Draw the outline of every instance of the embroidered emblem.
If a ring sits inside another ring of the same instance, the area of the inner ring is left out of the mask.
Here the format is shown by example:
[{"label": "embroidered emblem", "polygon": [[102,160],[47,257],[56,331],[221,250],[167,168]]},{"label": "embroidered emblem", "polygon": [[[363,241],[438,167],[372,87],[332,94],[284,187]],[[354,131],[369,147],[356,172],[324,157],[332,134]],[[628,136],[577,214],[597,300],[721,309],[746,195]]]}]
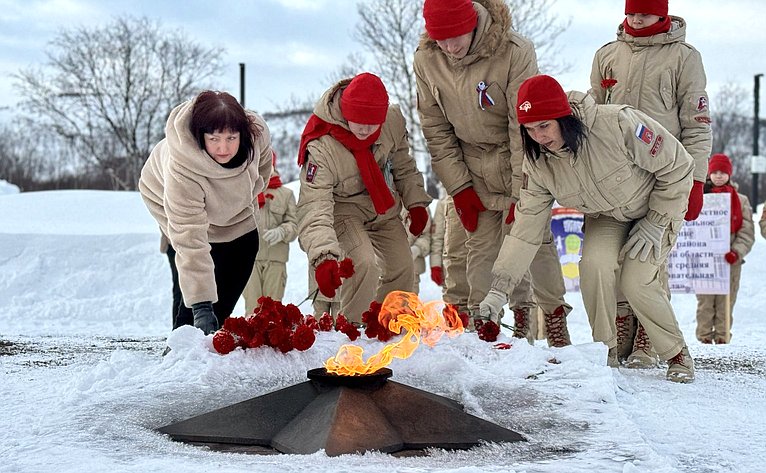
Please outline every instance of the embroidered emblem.
[{"label": "embroidered emblem", "polygon": [[699,96],[697,100],[697,102],[696,111],[700,112],[707,109],[708,107],[708,100],[706,96]]},{"label": "embroidered emblem", "polygon": [[636,129],[635,134],[636,137],[647,145],[651,144],[654,137],[654,132],[647,127],[643,124],[639,123]]},{"label": "embroidered emblem", "polygon": [[532,104],[528,101],[526,101],[519,105],[519,110],[522,111],[527,112],[532,108]]},{"label": "embroidered emblem", "polygon": [[653,158],[654,157],[659,153],[662,148],[664,140],[662,136],[661,135],[657,135],[656,139],[650,150],[650,154]]},{"label": "embroidered emblem", "polygon": [[698,122],[702,123],[711,124],[712,121],[710,117],[709,116],[701,115],[699,116],[695,116],[694,119]]},{"label": "embroidered emblem", "polygon": [[318,168],[318,167],[315,163],[309,162],[307,165],[306,177],[306,181],[310,183],[313,183],[317,174]]},{"label": "embroidered emblem", "polygon": [[478,94],[478,101],[479,105],[482,110],[486,110],[486,108],[494,105],[494,101],[487,91],[488,87],[484,81],[480,81],[477,86],[476,90]]}]

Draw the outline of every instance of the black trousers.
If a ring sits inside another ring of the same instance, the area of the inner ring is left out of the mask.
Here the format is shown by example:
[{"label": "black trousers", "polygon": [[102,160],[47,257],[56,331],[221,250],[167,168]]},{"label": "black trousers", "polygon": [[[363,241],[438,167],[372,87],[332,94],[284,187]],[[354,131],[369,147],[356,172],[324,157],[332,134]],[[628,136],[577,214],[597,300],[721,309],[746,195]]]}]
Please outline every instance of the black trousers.
[{"label": "black trousers", "polygon": [[[217,288],[218,301],[212,305],[220,326],[222,326],[225,319],[230,316],[251,275],[259,245],[259,238],[257,230],[254,230],[230,242],[212,243],[210,253],[213,260],[215,281]],[[193,325],[193,317],[192,310],[183,303],[183,297],[178,282],[178,273],[175,261],[176,250],[170,246],[167,253],[171,268],[173,280],[174,312],[173,330],[182,325]],[[175,299],[176,292],[180,296],[178,300]]]}]

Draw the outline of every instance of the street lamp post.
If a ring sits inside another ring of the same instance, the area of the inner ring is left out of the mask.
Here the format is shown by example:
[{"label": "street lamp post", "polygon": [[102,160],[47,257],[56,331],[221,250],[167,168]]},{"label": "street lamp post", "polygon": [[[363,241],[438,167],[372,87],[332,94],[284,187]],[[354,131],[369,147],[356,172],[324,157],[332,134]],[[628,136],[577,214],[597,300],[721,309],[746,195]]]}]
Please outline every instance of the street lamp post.
[{"label": "street lamp post", "polygon": [[[759,155],[759,135],[760,131],[759,108],[760,79],[764,74],[755,74],[754,79],[754,111],[753,134],[753,159]],[[759,191],[758,187],[759,181],[759,172],[752,172],[752,205],[754,213],[759,202]]]},{"label": "street lamp post", "polygon": [[240,77],[240,104],[245,108],[245,63],[239,63]]}]

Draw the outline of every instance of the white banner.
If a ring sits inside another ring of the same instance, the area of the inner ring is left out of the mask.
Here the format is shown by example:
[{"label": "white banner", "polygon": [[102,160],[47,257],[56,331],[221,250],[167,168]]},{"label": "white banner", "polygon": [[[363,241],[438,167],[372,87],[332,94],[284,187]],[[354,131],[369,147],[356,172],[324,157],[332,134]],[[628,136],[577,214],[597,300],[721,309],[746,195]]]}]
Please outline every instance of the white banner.
[{"label": "white banner", "polygon": [[730,266],[723,257],[730,250],[730,228],[731,196],[727,193],[716,194],[705,194],[703,208],[697,220],[685,223],[678,237],[677,244],[670,254],[668,260],[669,282],[671,293],[722,294],[729,294]]}]

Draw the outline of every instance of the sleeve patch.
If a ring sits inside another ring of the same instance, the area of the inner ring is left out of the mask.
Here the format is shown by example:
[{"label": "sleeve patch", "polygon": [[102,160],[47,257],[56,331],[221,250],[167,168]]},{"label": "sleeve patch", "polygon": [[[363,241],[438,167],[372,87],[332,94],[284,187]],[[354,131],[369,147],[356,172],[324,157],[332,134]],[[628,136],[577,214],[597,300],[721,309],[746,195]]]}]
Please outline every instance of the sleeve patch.
[{"label": "sleeve patch", "polygon": [[316,177],[318,171],[318,167],[315,163],[311,162],[310,161],[307,165],[306,177],[306,181],[310,183],[313,183]]},{"label": "sleeve patch", "polygon": [[662,135],[657,135],[655,141],[650,150],[650,154],[653,158],[654,157],[660,152],[663,146],[664,139],[663,139]]},{"label": "sleeve patch", "polygon": [[647,145],[651,144],[654,137],[654,132],[643,124],[639,123],[635,131],[635,135],[639,140],[643,142]]},{"label": "sleeve patch", "polygon": [[708,109],[708,100],[707,96],[702,95],[697,98],[696,103],[696,110],[697,112],[701,112]]}]

